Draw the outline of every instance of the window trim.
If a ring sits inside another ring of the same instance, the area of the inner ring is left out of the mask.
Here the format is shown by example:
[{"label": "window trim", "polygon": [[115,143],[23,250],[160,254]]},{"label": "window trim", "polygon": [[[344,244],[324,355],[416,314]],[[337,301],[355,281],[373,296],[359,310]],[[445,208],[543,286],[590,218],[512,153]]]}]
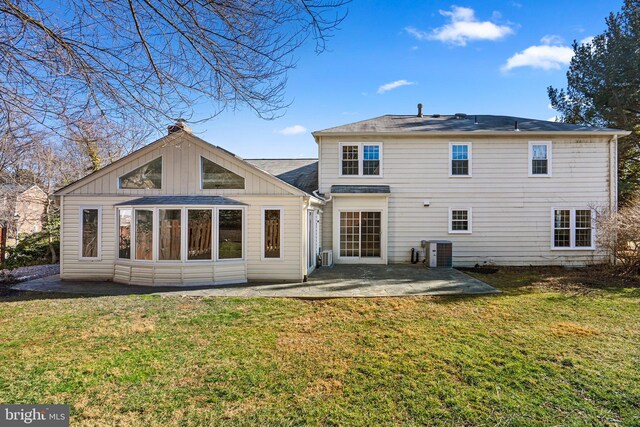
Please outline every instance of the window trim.
[{"label": "window trim", "polygon": [[[135,205],[123,205],[114,207],[116,217],[120,209],[131,209],[132,213],[131,248],[131,258],[118,258],[118,235],[119,219],[115,221],[116,244],[114,246],[114,261],[119,264],[134,265],[151,265],[155,264],[168,265],[199,264],[217,262],[223,263],[228,262],[247,262],[247,211],[246,206],[206,205],[155,205],[151,206]],[[210,259],[196,260],[188,260],[188,210],[210,210],[212,214],[212,255]],[[239,210],[243,211],[242,234],[242,258],[226,259],[218,259],[218,210]],[[181,210],[181,260],[159,260],[159,209]],[[153,234],[153,256],[151,260],[141,260],[135,258],[136,235],[135,230],[135,210],[152,210],[154,223]],[[82,208],[96,208],[91,206]],[[95,260],[95,258],[88,259]]]},{"label": "window trim", "polygon": [[[384,246],[385,241],[383,238],[385,229],[383,228],[384,220],[384,209],[356,208],[345,208],[337,209],[338,217],[337,244],[338,242],[337,255],[334,251],[334,256],[342,260],[383,260],[385,259],[383,255],[385,244]],[[368,213],[371,212],[380,213],[380,257],[366,257],[361,256],[362,248],[362,213],[364,212]],[[340,247],[341,239],[340,227],[341,213],[343,212],[357,212],[359,215],[359,245],[358,256],[342,256]]]},{"label": "window trim", "polygon": [[[129,207],[117,206],[115,210],[115,217],[116,229],[115,240],[116,246],[114,259],[116,262],[121,261],[132,261],[133,255],[133,249],[134,219],[134,207]],[[120,210],[126,210],[131,210],[130,238],[130,249],[129,247],[130,254],[130,258],[122,258],[119,256],[120,230]]]},{"label": "window trim", "polygon": [[[540,178],[552,177],[552,141],[529,141],[528,146],[528,176],[531,177],[542,177]],[[545,145],[547,148],[547,174],[534,174],[532,161],[533,161],[533,145]]]},{"label": "window trim", "polygon": [[[473,162],[472,147],[472,142],[468,142],[450,141],[449,144],[448,165],[449,171],[449,178],[472,178],[472,166]],[[452,160],[453,162],[452,155],[452,147],[455,145],[466,145],[468,148],[468,175],[454,175],[452,172]]]},{"label": "window trim", "polygon": [[[458,207],[450,207],[448,214],[448,234],[472,234],[472,208]],[[452,212],[455,211],[467,211],[467,216],[468,230],[453,230],[452,223],[453,219],[452,216]]]},{"label": "window trim", "polygon": [[[230,191],[246,190],[247,184],[246,185],[247,178],[239,174],[220,164],[219,162],[212,160],[204,155],[200,154],[199,157],[199,189],[202,191],[214,191],[212,192],[221,191],[225,191],[232,190]],[[204,188],[203,164],[203,160],[207,160],[229,171],[230,172],[243,178],[243,188],[239,189],[221,189],[223,188],[215,189],[209,189]]]},{"label": "window trim", "polygon": [[[595,225],[596,217],[596,210],[588,207],[551,207],[551,214],[550,249],[554,251],[591,251],[596,250],[595,240],[596,242],[596,229]],[[587,247],[585,246],[575,246],[576,224],[576,210],[587,210],[591,211],[591,219],[592,223],[591,232],[591,245]],[[566,247],[555,247],[555,210],[566,210],[570,211],[570,246]]]},{"label": "window trim", "polygon": [[[162,190],[166,181],[166,172],[165,167],[164,154],[162,154],[153,158],[153,159],[126,171],[121,174],[117,176],[116,182],[117,190],[128,191],[147,191]],[[145,164],[150,163],[158,159],[161,158],[161,165],[162,169],[161,176],[161,184],[159,188],[143,189],[121,188],[120,183],[121,177],[137,169]]]},{"label": "window trim", "polygon": [[[280,206],[263,206],[261,210],[261,261],[272,262],[279,262],[284,261],[284,207]],[[278,210],[280,213],[279,235],[280,245],[280,253],[279,257],[265,257],[265,210]]]},{"label": "window trim", "polygon": [[[79,235],[78,256],[79,261],[102,261],[102,205],[86,205],[79,207],[79,228],[80,232]],[[83,241],[82,241],[84,233],[83,218],[83,210],[98,210],[97,241],[97,257],[85,257],[82,252],[83,246]]]},{"label": "window trim", "polygon": [[[214,248],[214,261],[221,263],[244,261],[246,260],[246,213],[246,209],[243,207],[228,206],[230,207],[222,206],[214,208],[215,214],[215,222],[216,226],[214,228],[215,247]],[[238,210],[242,212],[242,234],[241,238],[242,246],[242,251],[241,258],[235,258],[219,259],[219,210]]]},{"label": "window trim", "polygon": [[[339,143],[338,167],[339,177],[344,178],[357,178],[374,179],[383,177],[383,142],[352,142],[344,141]],[[343,146],[358,146],[358,174],[354,175],[343,175],[342,169],[343,153]],[[377,146],[379,149],[379,175],[363,175],[364,170],[363,166],[364,164],[364,146]]]}]

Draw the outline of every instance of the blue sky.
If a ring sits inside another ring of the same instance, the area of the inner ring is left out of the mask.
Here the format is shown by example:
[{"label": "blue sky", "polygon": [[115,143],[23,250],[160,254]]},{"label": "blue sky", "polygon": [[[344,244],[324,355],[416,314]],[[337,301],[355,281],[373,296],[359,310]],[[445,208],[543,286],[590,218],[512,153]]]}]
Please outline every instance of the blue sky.
[{"label": "blue sky", "polygon": [[611,11],[618,12],[622,3],[618,1],[528,1],[522,0],[461,2],[408,0],[380,1],[353,0],[348,6],[348,16],[328,43],[328,51],[315,55],[313,43],[309,43],[297,52],[297,66],[290,74],[285,98],[292,103],[277,120],[266,121],[247,110],[226,111],[209,122],[191,125],[197,135],[245,158],[317,157],[316,144],[309,132],[386,114],[415,114],[417,102],[423,102],[425,113],[501,114],[543,119],[554,117],[546,93],[547,86],[565,87],[568,60],[572,57],[569,47],[574,39],[580,41],[605,30],[605,18]]}]

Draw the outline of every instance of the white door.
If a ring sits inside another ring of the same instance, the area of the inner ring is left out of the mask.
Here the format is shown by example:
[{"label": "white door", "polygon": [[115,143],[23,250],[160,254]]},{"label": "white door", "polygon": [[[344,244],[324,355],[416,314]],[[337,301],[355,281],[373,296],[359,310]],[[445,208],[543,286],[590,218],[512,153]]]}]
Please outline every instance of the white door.
[{"label": "white door", "polygon": [[307,242],[307,247],[308,273],[310,273],[315,269],[316,261],[316,253],[315,249],[316,245],[315,238],[316,234],[315,229],[316,225],[315,216],[315,211],[310,210],[308,211],[307,226],[307,231],[308,235]]}]

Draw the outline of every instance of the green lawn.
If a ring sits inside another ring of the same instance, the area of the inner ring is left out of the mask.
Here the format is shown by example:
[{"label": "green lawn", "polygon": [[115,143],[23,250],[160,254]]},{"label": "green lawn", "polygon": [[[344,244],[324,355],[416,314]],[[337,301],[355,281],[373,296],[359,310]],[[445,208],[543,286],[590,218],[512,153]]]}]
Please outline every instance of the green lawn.
[{"label": "green lawn", "polygon": [[195,425],[597,425],[640,425],[640,288],[593,288],[596,280],[587,272],[578,274],[560,269],[510,269],[479,277],[505,290],[505,294],[479,297],[356,299],[309,301],[285,299],[209,299],[141,296],[89,298],[53,298],[41,295],[13,295],[0,299],[0,403],[70,403],[73,425]]}]

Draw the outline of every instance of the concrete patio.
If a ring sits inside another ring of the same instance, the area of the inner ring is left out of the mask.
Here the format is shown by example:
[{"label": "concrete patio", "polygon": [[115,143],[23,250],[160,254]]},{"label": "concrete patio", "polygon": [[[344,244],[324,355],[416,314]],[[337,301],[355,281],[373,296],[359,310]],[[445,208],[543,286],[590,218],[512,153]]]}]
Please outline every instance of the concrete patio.
[{"label": "concrete patio", "polygon": [[99,296],[100,295],[121,295],[144,294],[187,296],[266,297],[315,298],[408,296],[431,295],[474,295],[499,293],[500,291],[483,282],[455,269],[429,269],[419,265],[339,265],[331,268],[322,268],[314,272],[306,283],[251,283],[244,285],[205,287],[150,287],[123,285],[110,282],[70,281],[63,281],[56,275],[17,284],[11,289],[23,291],[53,292]]}]

